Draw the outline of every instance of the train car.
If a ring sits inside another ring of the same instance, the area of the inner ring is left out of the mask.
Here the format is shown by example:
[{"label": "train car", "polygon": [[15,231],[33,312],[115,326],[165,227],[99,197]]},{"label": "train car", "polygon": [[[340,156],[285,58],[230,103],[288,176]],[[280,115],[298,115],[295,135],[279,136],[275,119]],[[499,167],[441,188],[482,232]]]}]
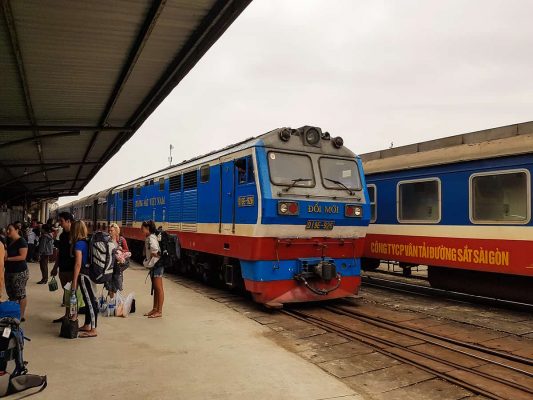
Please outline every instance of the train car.
[{"label": "train car", "polygon": [[526,123],[460,135],[362,155],[371,203],[371,221],[364,250],[363,269],[377,268],[382,260],[398,261],[403,268],[427,264],[430,285],[439,288],[533,303],[533,240],[531,194],[533,166],[533,123]]},{"label": "train car", "polygon": [[343,145],[342,137],[333,138],[318,127],[307,126],[297,129],[281,128],[113,188],[107,195],[108,223],[117,222],[134,252],[139,253],[144,239],[140,231],[141,221],[150,219],[167,231],[178,236],[181,250],[180,266],[190,271],[195,271],[207,280],[218,279],[230,286],[243,285],[256,301],[271,307],[280,307],[283,303],[312,301],[351,296],[357,293],[360,285],[360,258],[370,215],[370,208],[360,159]]}]

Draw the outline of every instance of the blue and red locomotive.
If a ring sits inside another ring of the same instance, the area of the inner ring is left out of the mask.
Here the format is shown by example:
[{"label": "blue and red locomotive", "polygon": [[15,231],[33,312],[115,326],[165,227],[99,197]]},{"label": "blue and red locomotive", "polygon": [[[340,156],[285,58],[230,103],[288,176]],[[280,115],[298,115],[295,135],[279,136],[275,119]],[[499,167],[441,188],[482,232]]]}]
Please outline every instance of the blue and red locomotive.
[{"label": "blue and red locomotive", "polygon": [[140,246],[143,238],[139,229],[141,221],[151,219],[164,229],[178,236],[181,249],[180,267],[194,271],[207,279],[219,279],[230,286],[243,285],[256,301],[276,308],[285,303],[312,301],[352,296],[358,292],[360,284],[360,259],[370,215],[370,207],[360,159],[343,145],[342,137],[333,138],[318,127],[306,126],[298,129],[281,128],[203,156],[193,159],[63,206],[59,210],[71,210],[77,218],[84,219],[92,230],[104,229],[112,222],[119,224],[124,236]]}]

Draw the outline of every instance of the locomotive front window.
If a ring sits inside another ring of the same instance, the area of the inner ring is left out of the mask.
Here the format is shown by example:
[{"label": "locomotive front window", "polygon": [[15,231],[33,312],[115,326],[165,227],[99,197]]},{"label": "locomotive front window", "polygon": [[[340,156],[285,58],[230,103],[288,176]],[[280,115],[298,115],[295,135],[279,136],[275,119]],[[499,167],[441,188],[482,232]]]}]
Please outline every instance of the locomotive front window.
[{"label": "locomotive front window", "polygon": [[529,180],[527,172],[514,172],[487,174],[473,176],[471,180],[471,198],[472,222],[505,222],[526,223],[529,218],[528,211],[529,207],[528,202]]},{"label": "locomotive front window", "polygon": [[343,190],[343,189],[354,190],[361,190],[361,182],[356,163],[351,160],[347,160],[322,157],[319,162],[320,166],[323,184],[325,188]]},{"label": "locomotive front window", "polygon": [[299,154],[289,153],[271,152],[268,154],[270,175],[272,183],[276,185],[300,187],[314,187],[315,183],[313,170],[311,160],[308,156]]},{"label": "locomotive front window", "polygon": [[398,186],[398,222],[431,222],[436,223],[440,221],[440,181],[433,179],[431,180],[414,181],[404,182],[400,182]]}]

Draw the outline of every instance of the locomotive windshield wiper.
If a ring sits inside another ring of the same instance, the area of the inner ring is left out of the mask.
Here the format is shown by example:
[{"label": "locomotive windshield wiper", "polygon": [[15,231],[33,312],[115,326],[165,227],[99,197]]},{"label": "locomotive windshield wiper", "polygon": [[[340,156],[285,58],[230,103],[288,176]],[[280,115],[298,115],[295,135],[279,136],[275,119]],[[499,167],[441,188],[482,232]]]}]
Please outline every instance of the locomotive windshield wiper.
[{"label": "locomotive windshield wiper", "polygon": [[284,189],[282,190],[286,192],[287,192],[297,184],[297,183],[302,182],[308,181],[312,181],[312,179],[306,178],[296,178],[298,179],[293,179],[291,185]]},{"label": "locomotive windshield wiper", "polygon": [[352,195],[355,193],[343,183],[339,181],[328,178],[323,178],[326,180],[333,183],[341,186],[347,190],[350,195]]}]

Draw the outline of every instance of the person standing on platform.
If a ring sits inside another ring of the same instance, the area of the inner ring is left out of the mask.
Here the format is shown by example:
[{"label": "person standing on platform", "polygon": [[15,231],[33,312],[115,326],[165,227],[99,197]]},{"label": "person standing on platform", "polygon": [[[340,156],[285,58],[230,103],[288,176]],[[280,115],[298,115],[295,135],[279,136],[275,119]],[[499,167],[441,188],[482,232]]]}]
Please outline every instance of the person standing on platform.
[{"label": "person standing on platform", "polygon": [[37,240],[35,231],[32,227],[28,227],[26,230],[27,242],[28,247],[26,261],[28,262],[32,262],[34,258],[35,250],[35,246],[36,240]]},{"label": "person standing on platform", "polygon": [[43,226],[38,250],[39,257],[40,267],[42,278],[37,284],[46,284],[48,280],[48,265],[50,258],[53,254],[54,248],[54,240],[53,236],[51,232],[51,227],[47,224]]},{"label": "person standing on platform", "polygon": [[[74,221],[74,217],[68,212],[61,212],[59,215],[59,222],[63,232],[59,236],[59,240],[56,241],[56,247],[58,250],[58,255],[51,273],[52,276],[57,276],[59,270],[59,278],[63,288],[68,282],[72,282],[73,278],[74,264],[74,256],[71,252],[70,235],[71,226]],[[55,323],[60,323],[66,315],[66,311],[64,316],[53,321]]]},{"label": "person standing on platform", "polygon": [[[124,264],[121,265],[117,259],[115,262],[114,270],[112,278],[110,282],[103,284],[108,291],[110,298],[114,298],[115,293],[123,290],[123,272],[127,267],[129,261],[127,259],[124,259]],[[111,223],[109,226],[109,233],[113,241],[116,245],[117,251],[123,254],[128,253],[129,255],[129,250],[126,239],[120,235],[120,230],[119,226],[115,223]]]},{"label": "person standing on platform", "polygon": [[0,232],[0,301],[2,301],[2,298],[4,290],[4,283],[5,265],[4,267],[6,251],[5,247],[6,245],[6,234],[2,235],[2,230],[5,234],[5,229],[1,227]]},{"label": "person standing on platform", "polygon": [[7,234],[10,240],[6,250],[5,259],[5,272],[4,277],[5,281],[6,291],[10,301],[15,301],[19,303],[21,308],[21,322],[25,321],[25,311],[27,306],[26,285],[29,278],[29,273],[26,261],[28,246],[27,242],[22,238],[20,230],[13,224],[9,224],[7,230]]},{"label": "person standing on platform", "polygon": [[150,220],[142,222],[141,230],[145,236],[144,257],[143,265],[148,268],[150,268],[150,275],[152,283],[153,294],[154,298],[153,303],[153,309],[144,315],[150,318],[157,318],[162,317],[162,311],[164,300],[163,280],[164,266],[158,263],[161,255],[160,252],[161,252],[158,240],[156,236],[157,229],[154,222]]},{"label": "person standing on platform", "polygon": [[70,233],[70,240],[72,245],[72,249],[75,257],[75,262],[73,276],[72,291],[75,292],[79,285],[86,306],[85,317],[85,322],[83,326],[79,328],[80,332],[78,337],[82,338],[97,337],[97,331],[98,303],[96,299],[97,290],[96,285],[87,274],[87,270],[86,266],[88,261],[89,253],[89,245],[87,241],[87,227],[83,221],[77,220],[72,225]]}]

